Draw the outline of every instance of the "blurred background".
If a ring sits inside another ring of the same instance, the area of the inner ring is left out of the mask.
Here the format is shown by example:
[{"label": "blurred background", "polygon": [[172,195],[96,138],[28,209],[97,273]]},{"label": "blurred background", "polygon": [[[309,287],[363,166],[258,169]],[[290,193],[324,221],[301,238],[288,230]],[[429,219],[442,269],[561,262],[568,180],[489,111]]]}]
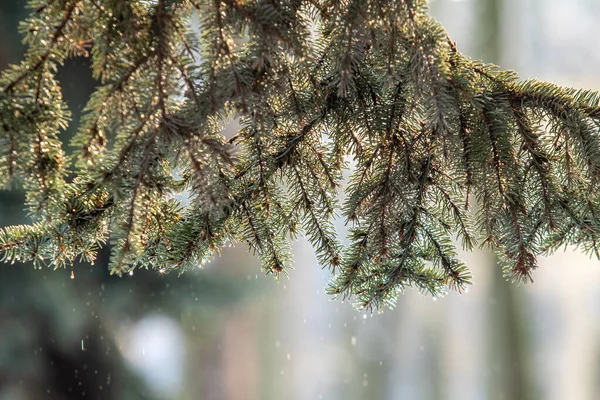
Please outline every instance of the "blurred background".
[{"label": "blurred background", "polygon": [[[364,315],[353,310],[351,304],[332,301],[324,292],[330,273],[319,268],[309,245],[301,240],[295,243],[295,270],[278,283],[260,273],[260,267],[242,245],[224,250],[223,256],[201,270],[178,276],[141,270],[122,278],[108,275],[105,254],[92,266],[75,265],[73,280],[70,270],[35,270],[29,265],[0,265],[0,400],[51,399],[321,399],[574,399],[600,399],[600,262],[571,250],[543,259],[534,275],[535,284],[516,286],[505,282],[491,255],[482,251],[462,257],[473,270],[475,284],[463,295],[452,293],[436,302],[411,290],[400,297],[396,308],[381,315]],[[463,53],[519,71],[521,77],[546,79],[564,85],[600,89],[600,52],[596,29],[600,16],[600,2],[595,0],[432,0],[432,12],[445,25]],[[24,0],[0,0],[0,70],[20,60],[23,50],[16,27],[26,14]],[[65,95],[76,120],[95,85],[85,59],[74,59],[60,70]],[[0,193],[0,225],[24,223],[23,196],[18,190]]]}]

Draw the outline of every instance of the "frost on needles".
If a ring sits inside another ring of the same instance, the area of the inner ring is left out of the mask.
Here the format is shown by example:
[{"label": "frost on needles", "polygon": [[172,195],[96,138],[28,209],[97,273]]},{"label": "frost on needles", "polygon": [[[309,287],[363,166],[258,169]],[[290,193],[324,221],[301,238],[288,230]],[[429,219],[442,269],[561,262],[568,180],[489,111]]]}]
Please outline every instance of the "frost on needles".
[{"label": "frost on needles", "polygon": [[[529,281],[538,256],[569,244],[597,254],[600,228],[600,184],[599,95],[535,80],[519,81],[517,75],[463,56],[421,0],[30,0],[30,17],[20,24],[28,50],[22,62],[5,69],[0,78],[0,182],[7,187],[22,185],[33,225],[5,227],[0,234],[0,250],[5,261],[29,261],[55,268],[94,259],[100,247],[110,240],[112,254],[109,269],[118,275],[139,267],[181,271],[201,265],[228,242],[243,242],[260,257],[264,271],[278,276],[291,266],[289,238],[305,235],[314,247],[320,264],[334,272],[328,292],[374,310],[393,305],[400,291],[412,286],[436,296],[449,289],[462,291],[471,281],[469,270],[456,256],[455,242],[467,249],[486,243],[498,252],[507,277]],[[90,98],[67,156],[58,135],[71,122],[55,73],[71,57],[91,57],[92,74],[101,83]],[[349,226],[348,245],[343,247],[332,222],[338,214]],[[240,130],[229,140],[222,135],[223,127],[236,118]],[[190,28],[190,19],[200,20],[200,34]],[[183,193],[190,198],[185,204],[175,195]]]}]

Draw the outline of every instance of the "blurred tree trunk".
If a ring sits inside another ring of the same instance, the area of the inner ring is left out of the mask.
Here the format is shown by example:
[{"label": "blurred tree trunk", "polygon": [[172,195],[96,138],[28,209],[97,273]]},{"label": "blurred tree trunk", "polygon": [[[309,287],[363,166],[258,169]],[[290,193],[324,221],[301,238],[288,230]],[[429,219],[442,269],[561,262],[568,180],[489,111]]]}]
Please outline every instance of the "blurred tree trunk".
[{"label": "blurred tree trunk", "polygon": [[[531,393],[527,375],[526,357],[524,341],[526,319],[524,318],[522,290],[517,286],[509,283],[503,276],[501,268],[495,268],[499,260],[495,255],[490,254],[490,299],[487,320],[489,355],[491,361],[488,365],[489,369],[488,387],[490,399],[505,399],[522,400],[530,398],[529,393]],[[478,26],[474,29],[478,38],[476,43],[474,56],[485,61],[501,65],[503,56],[503,25],[502,20],[503,0],[477,0],[476,5],[477,20]]]}]

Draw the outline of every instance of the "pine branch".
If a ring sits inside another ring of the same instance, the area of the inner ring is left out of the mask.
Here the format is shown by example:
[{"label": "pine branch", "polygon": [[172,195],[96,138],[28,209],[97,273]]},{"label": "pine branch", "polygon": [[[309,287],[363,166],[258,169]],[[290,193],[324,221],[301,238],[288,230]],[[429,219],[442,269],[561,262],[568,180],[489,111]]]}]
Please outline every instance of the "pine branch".
[{"label": "pine branch", "polygon": [[[331,267],[332,277],[328,290],[332,295],[356,300],[358,308],[392,307],[399,293],[410,286],[439,297],[447,290],[463,291],[470,282],[469,269],[457,258],[456,238],[468,251],[479,242],[487,243],[498,253],[508,279],[531,281],[537,258],[570,243],[598,256],[600,252],[600,94],[590,91],[571,89],[536,80],[520,81],[516,74],[463,56],[441,26],[428,13],[426,0],[278,0],[202,0],[117,2],[104,0],[31,1],[31,16],[25,21],[27,52],[22,64],[8,67],[0,76],[0,178],[3,185],[22,184],[34,222],[31,226],[4,227],[0,232],[0,252],[7,262],[32,260],[39,266],[65,267],[81,260],[91,261],[107,240],[112,246],[111,271],[119,274],[137,267],[179,272],[202,265],[228,243],[243,242],[260,258],[264,271],[278,276],[290,270],[289,238],[303,233],[314,246],[320,265]],[[57,135],[68,126],[69,114],[54,74],[66,59],[90,56],[92,73],[101,83],[89,100],[72,144],[76,153],[68,159]],[[342,246],[332,223],[337,212],[347,221],[349,245]],[[187,25],[193,14],[200,15],[200,34],[194,34]],[[224,138],[223,131],[234,124],[240,127],[233,137]]]}]

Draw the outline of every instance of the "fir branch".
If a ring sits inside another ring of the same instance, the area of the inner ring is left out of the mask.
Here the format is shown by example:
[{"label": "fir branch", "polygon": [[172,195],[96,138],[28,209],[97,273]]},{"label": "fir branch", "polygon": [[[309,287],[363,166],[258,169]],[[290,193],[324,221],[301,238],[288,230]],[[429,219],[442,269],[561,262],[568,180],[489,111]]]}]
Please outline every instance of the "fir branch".
[{"label": "fir branch", "polygon": [[[0,172],[3,184],[22,183],[35,223],[0,230],[0,252],[6,261],[33,260],[36,264],[63,267],[79,259],[90,260],[107,240],[113,245],[111,268],[116,273],[139,267],[182,271],[202,264],[229,242],[245,242],[259,257],[266,273],[287,273],[290,263],[288,237],[302,232],[315,247],[320,264],[332,266],[330,294],[357,300],[357,307],[377,309],[393,305],[398,293],[411,286],[439,297],[446,289],[462,291],[470,282],[469,269],[458,259],[454,237],[468,250],[476,244],[479,232],[499,255],[507,277],[530,282],[539,256],[569,243],[598,256],[600,252],[600,135],[600,93],[571,89],[536,80],[520,81],[515,73],[462,56],[443,29],[428,13],[426,0],[348,0],[338,1],[303,0],[106,2],[97,0],[31,1],[32,14],[25,24],[28,50],[22,63],[0,74]],[[90,97],[73,144],[78,150],[72,160],[66,157],[57,134],[68,126],[69,115],[54,73],[66,59],[79,56],[92,58],[92,73],[102,83]],[[349,226],[348,246],[341,246],[332,219],[339,210]],[[200,15],[201,34],[196,39],[186,25],[193,13]],[[237,123],[240,129],[229,139],[221,131]]]}]

